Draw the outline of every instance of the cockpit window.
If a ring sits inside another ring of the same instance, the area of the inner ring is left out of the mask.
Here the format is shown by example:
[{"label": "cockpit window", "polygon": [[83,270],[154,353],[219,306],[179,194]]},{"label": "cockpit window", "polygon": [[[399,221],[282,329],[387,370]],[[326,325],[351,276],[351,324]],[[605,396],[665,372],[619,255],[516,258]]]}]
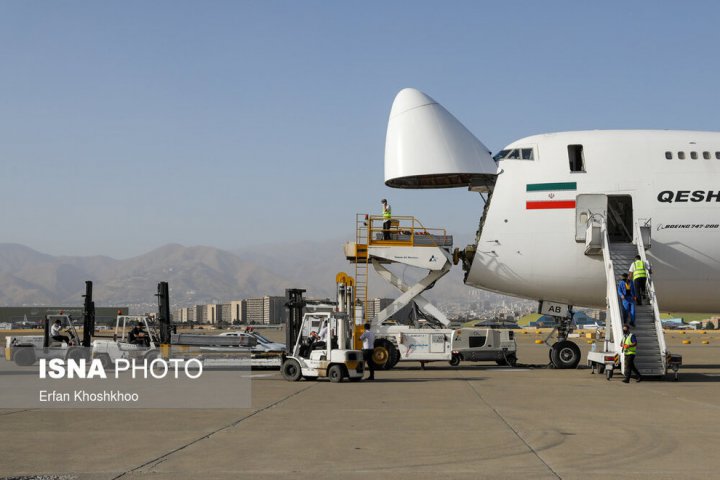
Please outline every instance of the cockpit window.
[{"label": "cockpit window", "polygon": [[500,160],[513,159],[534,160],[534,154],[532,148],[522,148],[518,149],[508,149],[502,150],[493,157],[496,162]]},{"label": "cockpit window", "polygon": [[507,154],[511,152],[511,150],[502,150],[499,152],[494,156],[493,155],[493,160],[497,162],[498,161],[506,158]]}]

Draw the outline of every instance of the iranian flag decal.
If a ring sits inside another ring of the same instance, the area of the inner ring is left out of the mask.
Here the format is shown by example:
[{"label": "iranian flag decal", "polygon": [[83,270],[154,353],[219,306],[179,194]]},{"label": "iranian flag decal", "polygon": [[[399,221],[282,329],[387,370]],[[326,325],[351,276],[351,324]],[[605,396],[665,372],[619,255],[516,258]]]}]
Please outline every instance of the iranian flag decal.
[{"label": "iranian flag decal", "polygon": [[564,209],[574,209],[576,205],[575,196],[574,192],[577,190],[577,182],[555,182],[551,183],[527,184],[526,189],[528,196],[526,203],[526,209],[531,210]]}]

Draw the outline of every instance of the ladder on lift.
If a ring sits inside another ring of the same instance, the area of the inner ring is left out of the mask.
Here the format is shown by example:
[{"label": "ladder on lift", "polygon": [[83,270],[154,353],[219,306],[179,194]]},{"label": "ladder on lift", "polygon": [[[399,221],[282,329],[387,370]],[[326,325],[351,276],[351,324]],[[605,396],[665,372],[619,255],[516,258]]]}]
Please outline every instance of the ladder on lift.
[{"label": "ladder on lift", "polygon": [[367,323],[370,319],[367,318],[369,310],[367,307],[368,297],[368,281],[369,267],[367,251],[368,239],[368,215],[362,214],[356,214],[356,236],[355,240],[356,250],[356,261],[354,262],[355,272],[355,281],[354,300],[353,305],[363,305],[363,319],[362,324]]}]

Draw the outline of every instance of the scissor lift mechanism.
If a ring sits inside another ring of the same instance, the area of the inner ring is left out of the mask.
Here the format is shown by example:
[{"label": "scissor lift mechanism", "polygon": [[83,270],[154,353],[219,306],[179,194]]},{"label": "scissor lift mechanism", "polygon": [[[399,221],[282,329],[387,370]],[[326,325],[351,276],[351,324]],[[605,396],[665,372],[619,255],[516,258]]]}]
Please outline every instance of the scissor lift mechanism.
[{"label": "scissor lift mechanism", "polygon": [[[441,278],[449,272],[452,265],[452,236],[447,235],[444,229],[427,229],[413,217],[393,217],[390,230],[383,230],[382,225],[384,221],[383,216],[359,216],[358,229],[366,229],[366,232],[358,232],[357,238],[367,239],[367,243],[349,242],[345,245],[346,258],[352,263],[359,264],[371,263],[379,275],[402,292],[400,296],[371,319],[367,317],[367,308],[365,321],[375,326],[380,325],[406,306],[414,301],[423,313],[432,316],[445,326],[449,325],[449,321],[445,315],[422,295],[425,291],[429,289]],[[403,280],[384,266],[387,264],[400,264],[429,270],[428,274],[413,285],[406,284]],[[367,280],[357,273],[368,269],[356,269],[356,282],[367,285]],[[357,291],[366,298],[356,298],[367,305],[367,289]]]}]

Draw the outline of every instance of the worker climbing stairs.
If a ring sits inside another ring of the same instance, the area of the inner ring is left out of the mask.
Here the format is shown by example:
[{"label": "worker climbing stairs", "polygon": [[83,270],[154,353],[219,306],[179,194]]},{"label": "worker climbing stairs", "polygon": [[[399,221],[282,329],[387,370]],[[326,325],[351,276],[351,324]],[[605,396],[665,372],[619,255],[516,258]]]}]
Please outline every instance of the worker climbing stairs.
[{"label": "worker climbing stairs", "polygon": [[[635,222],[633,242],[610,242],[605,221],[595,218],[591,227],[599,231],[599,235],[588,233],[586,254],[593,255],[601,252],[605,266],[607,295],[607,324],[603,351],[590,352],[587,359],[595,371],[596,366],[605,371],[610,379],[613,369],[620,367],[624,375],[625,365],[623,347],[623,307],[617,291],[617,286],[622,273],[628,272],[630,266],[639,255],[643,262],[647,262],[645,251],[647,242],[649,247],[650,226]],[[660,317],[659,306],[652,275],[648,275],[646,289],[647,295],[643,298],[636,292],[640,304],[635,306],[635,326],[630,329],[637,339],[637,350],[635,365],[644,377],[663,377],[671,368],[676,375],[681,357],[668,354]],[[593,248],[592,242],[598,240],[600,248]]]}]

